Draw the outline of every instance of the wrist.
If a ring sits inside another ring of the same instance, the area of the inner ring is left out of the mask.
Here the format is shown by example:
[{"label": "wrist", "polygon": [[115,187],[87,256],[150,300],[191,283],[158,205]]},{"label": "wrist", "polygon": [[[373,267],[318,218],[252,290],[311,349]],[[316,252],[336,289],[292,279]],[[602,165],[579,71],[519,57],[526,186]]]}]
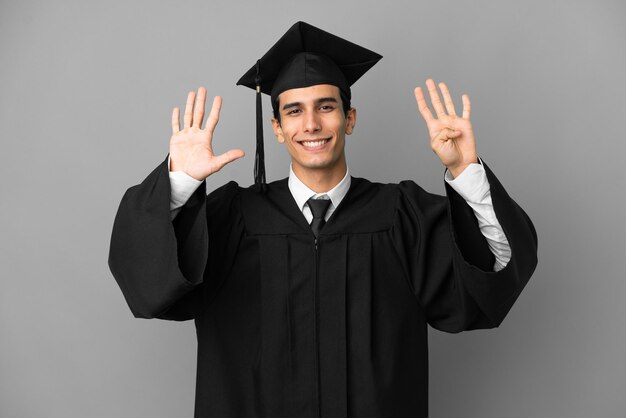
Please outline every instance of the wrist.
[{"label": "wrist", "polygon": [[447,167],[453,178],[457,178],[465,169],[469,164],[462,166],[451,167]]},{"label": "wrist", "polygon": [[471,164],[474,163],[478,164],[479,163],[478,158],[475,158],[475,160],[468,163],[460,164],[455,166],[451,166],[447,167],[447,168],[453,177],[456,178]]}]

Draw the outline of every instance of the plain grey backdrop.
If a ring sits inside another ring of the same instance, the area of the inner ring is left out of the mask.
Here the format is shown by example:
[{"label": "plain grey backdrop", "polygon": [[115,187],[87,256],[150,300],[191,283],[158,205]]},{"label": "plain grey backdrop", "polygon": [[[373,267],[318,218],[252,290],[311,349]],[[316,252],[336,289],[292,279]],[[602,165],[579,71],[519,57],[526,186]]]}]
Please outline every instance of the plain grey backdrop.
[{"label": "plain grey backdrop", "polygon": [[[501,327],[452,335],[430,330],[430,417],[626,417],[626,316],[624,200],[626,31],[626,5],[620,1],[410,1],[367,2],[354,0],[305,2],[207,1],[75,1],[0,2],[0,119],[2,146],[0,173],[2,204],[0,307],[0,417],[192,417],[195,392],[196,339],[193,323],[134,319],[107,265],[111,228],[120,199],[127,188],[142,181],[167,155],[172,107],[184,107],[187,92],[206,85],[209,96],[223,95],[223,109],[213,144],[218,152],[241,147],[248,155],[209,179],[209,191],[233,178],[243,185],[252,184],[254,145],[254,91],[234,83],[296,21],[300,19],[381,53],[385,58],[353,86],[353,105],[359,110],[355,133],[348,137],[347,153],[351,174],[384,182],[412,179],[431,192],[444,194],[443,167],[429,146],[426,126],[417,109],[412,89],[430,77],[448,84],[459,113],[462,93],[470,95],[478,152],[533,221],[539,234],[539,266]],[[269,100],[264,98],[268,180],[287,177],[289,156],[271,133]]]}]

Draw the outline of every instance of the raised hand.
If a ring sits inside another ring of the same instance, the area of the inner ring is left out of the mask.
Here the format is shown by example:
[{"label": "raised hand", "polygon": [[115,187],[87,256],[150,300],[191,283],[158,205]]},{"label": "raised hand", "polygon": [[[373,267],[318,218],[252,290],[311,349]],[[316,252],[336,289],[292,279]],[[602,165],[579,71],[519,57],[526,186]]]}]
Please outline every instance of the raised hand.
[{"label": "raised hand", "polygon": [[443,82],[439,83],[445,103],[445,110],[439,97],[433,79],[427,79],[426,83],[433,108],[437,114],[437,118],[433,117],[424,97],[421,87],[417,87],[414,92],[419,110],[425,121],[429,131],[431,148],[455,178],[470,164],[478,162],[474,135],[470,119],[471,104],[467,94],[462,95],[463,109],[462,117],[457,116],[448,88]]},{"label": "raised hand", "polygon": [[170,141],[170,171],[176,171],[181,170],[198,180],[203,180],[213,173],[219,171],[224,165],[244,156],[244,152],[239,149],[232,149],[220,155],[214,155],[212,147],[213,132],[218,122],[222,99],[219,95],[214,98],[212,107],[204,129],[202,129],[206,96],[206,91],[205,87],[199,87],[197,97],[195,92],[189,92],[184,115],[184,128],[180,130],[180,112],[178,107],[174,108],[172,114],[172,135]]}]

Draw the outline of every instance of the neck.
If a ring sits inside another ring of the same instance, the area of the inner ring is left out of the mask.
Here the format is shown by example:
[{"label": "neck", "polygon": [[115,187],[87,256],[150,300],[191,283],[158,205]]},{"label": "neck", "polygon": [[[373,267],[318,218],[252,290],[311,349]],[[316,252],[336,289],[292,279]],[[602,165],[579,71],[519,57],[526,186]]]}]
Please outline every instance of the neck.
[{"label": "neck", "polygon": [[324,193],[329,191],[337,185],[345,177],[347,170],[347,165],[344,159],[342,162],[332,169],[325,168],[321,169],[304,169],[300,166],[292,164],[292,169],[299,180],[316,193]]}]

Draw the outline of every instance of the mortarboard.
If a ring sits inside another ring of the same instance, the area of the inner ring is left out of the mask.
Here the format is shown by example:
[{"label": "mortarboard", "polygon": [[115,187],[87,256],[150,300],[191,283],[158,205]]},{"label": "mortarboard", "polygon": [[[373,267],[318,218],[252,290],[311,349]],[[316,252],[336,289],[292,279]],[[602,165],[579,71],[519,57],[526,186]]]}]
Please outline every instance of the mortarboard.
[{"label": "mortarboard", "polygon": [[271,95],[272,107],[276,104],[278,95],[286,90],[321,84],[329,84],[337,86],[348,101],[351,97],[350,86],[382,58],[379,54],[299,20],[270,48],[270,50],[261,58],[236,83],[256,90],[256,121],[257,145],[254,170],[255,184],[265,190],[265,175],[262,118],[261,93]]}]

